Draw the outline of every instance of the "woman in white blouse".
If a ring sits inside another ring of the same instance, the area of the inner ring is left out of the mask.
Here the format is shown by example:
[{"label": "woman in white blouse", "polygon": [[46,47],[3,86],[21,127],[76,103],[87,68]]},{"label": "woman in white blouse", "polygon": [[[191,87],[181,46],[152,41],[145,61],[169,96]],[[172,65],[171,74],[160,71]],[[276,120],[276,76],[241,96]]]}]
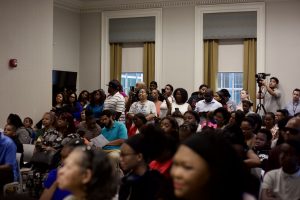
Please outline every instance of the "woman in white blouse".
[{"label": "woman in white blouse", "polygon": [[131,119],[133,119],[134,115],[138,113],[140,113],[144,114],[147,120],[147,121],[151,121],[157,116],[155,104],[151,101],[147,100],[147,91],[144,89],[140,89],[138,92],[139,101],[135,102],[132,104],[128,113],[128,117]]}]

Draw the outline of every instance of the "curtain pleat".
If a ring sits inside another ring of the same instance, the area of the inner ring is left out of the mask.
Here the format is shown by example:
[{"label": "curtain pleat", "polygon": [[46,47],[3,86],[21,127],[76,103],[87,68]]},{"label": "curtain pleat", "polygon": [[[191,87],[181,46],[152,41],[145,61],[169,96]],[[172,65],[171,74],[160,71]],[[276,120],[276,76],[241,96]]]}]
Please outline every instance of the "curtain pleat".
[{"label": "curtain pleat", "polygon": [[153,42],[146,42],[144,43],[143,54],[143,81],[147,84],[145,85],[149,86],[151,81],[155,80],[155,43]]},{"label": "curtain pleat", "polygon": [[122,44],[118,43],[111,43],[110,46],[110,80],[115,79],[121,81],[122,65]]},{"label": "curtain pleat", "polygon": [[208,85],[209,87],[215,91],[216,91],[217,78],[218,68],[218,40],[204,40],[204,83]]},{"label": "curtain pleat", "polygon": [[256,63],[257,59],[256,55],[256,49],[257,47],[256,40],[255,38],[251,38],[249,39],[245,39],[244,42],[244,55],[243,78],[243,82],[244,90],[245,88],[248,92],[250,96],[250,98],[254,105],[253,106],[253,107],[255,111],[256,105],[256,80],[255,76],[256,72]]}]

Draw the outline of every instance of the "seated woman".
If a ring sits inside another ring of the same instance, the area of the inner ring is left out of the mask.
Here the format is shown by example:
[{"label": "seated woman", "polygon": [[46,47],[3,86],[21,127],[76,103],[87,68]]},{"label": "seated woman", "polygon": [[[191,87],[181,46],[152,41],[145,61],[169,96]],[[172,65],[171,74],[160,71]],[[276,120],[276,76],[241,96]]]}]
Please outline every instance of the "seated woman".
[{"label": "seated woman", "polygon": [[43,128],[36,131],[35,141],[36,139],[39,143],[46,132],[53,132],[55,129],[56,121],[56,117],[54,112],[47,112],[43,115],[42,122]]},{"label": "seated woman", "polygon": [[246,117],[242,122],[240,127],[242,131],[244,136],[245,142],[250,149],[252,149],[253,148],[255,144],[255,140],[256,134],[254,132],[255,123],[253,119],[248,117]]},{"label": "seated woman", "polygon": [[176,197],[180,199],[202,199],[213,200],[228,199],[241,200],[245,189],[245,177],[241,160],[240,160],[232,147],[219,135],[213,131],[209,131],[191,137],[185,141],[180,146],[173,159],[173,165],[171,171],[171,175],[173,179],[174,191]]},{"label": "seated woman", "polygon": [[157,117],[156,109],[155,104],[151,101],[147,100],[148,95],[146,90],[144,89],[140,89],[138,93],[139,101],[135,102],[132,104],[128,113],[127,115],[131,120],[136,115],[134,114],[140,113],[144,114],[148,122],[153,121],[155,117]]},{"label": "seated woman", "polygon": [[63,112],[65,111],[65,101],[64,94],[61,92],[56,94],[55,102],[52,107],[51,111],[55,113],[57,115],[58,115]]},{"label": "seated woman", "polygon": [[231,112],[229,121],[228,126],[235,126],[240,127],[242,121],[245,117],[245,115],[243,111],[239,110],[235,111],[233,111]]},{"label": "seated woman", "polygon": [[184,122],[184,124],[182,124],[179,128],[179,141],[182,142],[186,140],[188,138],[195,134],[196,134],[197,127],[196,124],[188,122]]},{"label": "seated woman", "polygon": [[250,100],[250,96],[247,90],[244,89],[240,91],[240,101],[238,105],[237,106],[237,110],[239,110],[243,111],[243,107],[242,102],[244,100]]},{"label": "seated woman", "polygon": [[190,111],[192,110],[191,106],[187,103],[188,98],[188,94],[186,90],[182,88],[177,88],[173,93],[175,101],[172,103],[171,110],[168,110],[168,114],[171,114],[177,121],[179,125],[183,124],[184,120],[183,119],[183,115],[186,111],[190,110]]},{"label": "seated woman", "polygon": [[194,123],[197,127],[197,128],[196,132],[200,132],[202,128],[200,122],[200,118],[199,114],[195,111],[186,111],[184,114],[184,122]]},{"label": "seated woman", "polygon": [[46,179],[43,184],[45,188],[40,197],[40,200],[62,200],[67,196],[71,194],[70,192],[66,190],[62,190],[58,188],[57,175],[58,170],[61,168],[64,161],[67,157],[75,148],[79,146],[83,146],[83,140],[79,139],[76,139],[72,140],[64,146],[61,152],[60,151],[61,159],[60,166],[50,171]]},{"label": "seated woman", "polygon": [[160,126],[163,131],[166,135],[170,135],[171,136],[176,140],[178,141],[179,140],[179,136],[178,129],[179,131],[179,126],[177,122],[174,118],[169,116],[170,117],[164,117],[160,122]]},{"label": "seated woman", "polygon": [[90,104],[86,107],[86,111],[87,110],[91,111],[96,119],[98,120],[103,110],[104,102],[106,98],[105,92],[101,89],[102,90],[97,90],[93,91],[91,95],[91,99]]},{"label": "seated woman", "polygon": [[161,192],[164,187],[164,178],[158,171],[154,170],[149,170],[148,165],[149,161],[152,156],[147,144],[145,137],[142,133],[131,137],[126,141],[122,144],[121,149],[120,160],[121,168],[127,173],[122,179],[122,180],[119,192],[119,200],[147,200],[160,199]]},{"label": "seated woman", "polygon": [[226,126],[230,118],[230,113],[223,107],[219,107],[221,108],[217,108],[214,112],[214,119],[217,125],[217,128],[222,129]]},{"label": "seated woman", "polygon": [[86,108],[89,103],[89,97],[90,95],[88,91],[86,90],[82,90],[84,91],[81,91],[78,97],[78,102],[81,104],[82,108]]},{"label": "seated woman", "polygon": [[79,136],[79,135],[75,133],[75,127],[72,115],[69,113],[64,112],[60,114],[57,120],[57,122],[56,129],[51,129],[51,131],[49,131],[45,132],[41,139],[42,147],[42,149],[51,150],[55,150],[53,151],[59,150],[67,143],[72,139],[80,137]]},{"label": "seated woman", "polygon": [[79,128],[78,129],[77,133],[79,130],[84,132],[84,133],[83,137],[89,141],[93,138],[97,137],[100,133],[101,135],[101,127],[96,123],[96,119],[95,118],[91,112],[87,110],[85,110],[85,115],[84,113],[85,119],[85,120],[80,122],[77,128]]},{"label": "seated woman", "polygon": [[250,114],[254,113],[252,110],[253,103],[249,100],[243,100],[242,103],[243,111],[246,117],[247,116]]},{"label": "seated woman", "polygon": [[32,140],[31,135],[32,137],[32,133],[28,130],[25,128],[19,115],[10,113],[7,119],[7,124],[11,124],[15,126],[16,128],[16,134],[19,140],[22,144],[30,144]]},{"label": "seated woman", "polygon": [[152,101],[153,101],[156,107],[157,117],[161,116],[160,115],[160,107],[162,103],[159,99],[159,91],[157,89],[153,89],[151,92]]},{"label": "seated woman", "polygon": [[72,200],[78,199],[93,200],[97,199],[102,200],[110,200],[116,195],[118,186],[118,177],[116,171],[111,162],[107,154],[100,150],[93,151],[88,147],[84,148],[78,147],[72,151],[68,157],[65,160],[62,168],[59,169],[58,174],[57,182],[60,189],[68,190],[73,194],[66,198]]},{"label": "seated woman", "polygon": [[80,121],[81,116],[80,118],[81,110],[82,112],[83,108],[82,105],[77,100],[77,94],[75,92],[71,92],[68,96],[68,100],[66,106],[66,111],[72,114],[72,115],[74,119],[74,120],[79,121]]},{"label": "seated woman", "polygon": [[134,117],[132,121],[133,121],[133,123],[129,129],[128,133],[128,137],[130,137],[139,133],[140,133],[141,129],[146,125],[147,121],[147,120],[144,115],[145,114],[140,113],[136,113]]},{"label": "seated woman", "polygon": [[275,121],[275,117],[274,113],[270,112],[267,112],[264,117],[263,123],[264,121],[264,127],[262,128],[265,128],[271,131],[272,135],[272,141],[278,138],[278,126],[276,126]]}]

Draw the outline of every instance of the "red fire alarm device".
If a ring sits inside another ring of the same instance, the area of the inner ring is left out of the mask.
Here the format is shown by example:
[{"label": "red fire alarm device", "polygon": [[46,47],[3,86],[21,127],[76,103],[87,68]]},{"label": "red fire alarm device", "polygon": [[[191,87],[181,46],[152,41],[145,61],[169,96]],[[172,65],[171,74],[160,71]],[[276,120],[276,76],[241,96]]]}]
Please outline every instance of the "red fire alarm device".
[{"label": "red fire alarm device", "polygon": [[17,67],[18,62],[17,59],[10,59],[9,62],[9,66],[13,68]]}]

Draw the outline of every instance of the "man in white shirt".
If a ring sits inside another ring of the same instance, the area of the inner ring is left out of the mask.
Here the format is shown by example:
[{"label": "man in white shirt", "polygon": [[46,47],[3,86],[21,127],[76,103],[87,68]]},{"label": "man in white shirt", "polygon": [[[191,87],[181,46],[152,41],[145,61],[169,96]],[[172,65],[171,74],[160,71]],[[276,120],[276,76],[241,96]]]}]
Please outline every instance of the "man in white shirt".
[{"label": "man in white shirt", "polygon": [[216,110],[217,108],[222,107],[222,104],[217,101],[213,98],[213,91],[211,89],[207,89],[203,96],[204,98],[204,100],[200,100],[200,101],[196,103],[195,111],[197,111],[200,115],[200,117],[202,113],[205,113]]},{"label": "man in white shirt", "polygon": [[292,101],[288,103],[285,107],[286,110],[288,110],[289,116],[294,116],[295,114],[300,112],[300,104],[299,106],[300,100],[300,89],[297,88],[293,90],[293,96]]}]

